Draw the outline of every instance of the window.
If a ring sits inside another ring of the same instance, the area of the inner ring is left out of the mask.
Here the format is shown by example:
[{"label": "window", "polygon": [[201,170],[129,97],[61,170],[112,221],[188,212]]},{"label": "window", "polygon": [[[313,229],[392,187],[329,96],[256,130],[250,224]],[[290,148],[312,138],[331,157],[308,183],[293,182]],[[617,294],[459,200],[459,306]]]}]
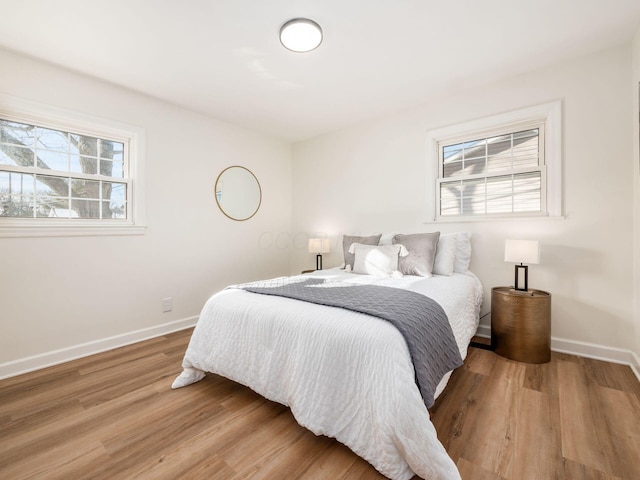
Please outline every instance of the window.
[{"label": "window", "polygon": [[0,216],[26,218],[59,218],[124,219],[128,218],[127,205],[127,192],[129,185],[126,157],[128,143],[86,136],[8,120],[0,118]]},{"label": "window", "polygon": [[559,140],[560,106],[559,102],[483,119],[431,132],[428,136],[429,161],[437,170],[429,182],[436,194],[431,203],[430,220],[443,221],[457,221],[493,217],[560,216],[560,170],[559,166],[560,148]]},{"label": "window", "polygon": [[439,147],[440,160],[439,164],[440,176],[438,182],[440,206],[438,213],[442,216],[494,214],[532,212],[539,213],[544,212],[542,189],[545,167],[541,140],[543,136],[544,126],[537,124],[536,128],[515,132],[506,132],[490,137],[453,144],[441,143]]},{"label": "window", "polygon": [[143,190],[141,143],[143,132],[139,129],[67,112],[62,117],[57,110],[53,116],[51,107],[25,108],[24,102],[8,97],[14,108],[0,108],[0,236],[124,234],[141,233],[141,221],[144,214],[141,195],[134,196],[134,190]]}]

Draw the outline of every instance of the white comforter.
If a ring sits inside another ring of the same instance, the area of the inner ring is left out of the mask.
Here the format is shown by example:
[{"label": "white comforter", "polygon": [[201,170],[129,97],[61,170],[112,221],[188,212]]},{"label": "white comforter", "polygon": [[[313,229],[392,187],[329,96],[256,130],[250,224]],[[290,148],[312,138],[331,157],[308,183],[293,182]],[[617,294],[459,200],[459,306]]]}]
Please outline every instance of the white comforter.
[{"label": "white comforter", "polygon": [[[396,328],[384,320],[343,309],[323,306],[280,297],[256,294],[237,289],[226,289],[212,296],[203,308],[183,361],[184,372],[174,381],[173,388],[178,388],[202,379],[206,372],[213,372],[248,386],[266,398],[289,406],[298,423],[315,433],[336,438],[374,466],[380,472],[391,479],[406,480],[416,474],[425,479],[460,479],[456,467],[439,441],[415,381],[414,370],[405,341]],[[477,329],[482,290],[479,280],[472,273],[424,278],[410,276],[394,279],[355,275],[334,268],[311,275],[357,283],[372,283],[409,289],[428,295],[439,303],[447,313],[463,360],[471,338]],[[442,392],[448,376],[439,384],[436,395]]]}]

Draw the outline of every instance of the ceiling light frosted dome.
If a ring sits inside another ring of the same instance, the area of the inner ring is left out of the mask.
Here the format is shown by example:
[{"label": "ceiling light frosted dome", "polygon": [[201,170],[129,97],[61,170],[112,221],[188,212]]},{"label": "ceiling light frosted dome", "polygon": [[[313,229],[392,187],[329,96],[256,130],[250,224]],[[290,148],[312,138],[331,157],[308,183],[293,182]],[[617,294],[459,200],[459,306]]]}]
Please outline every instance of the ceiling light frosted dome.
[{"label": "ceiling light frosted dome", "polygon": [[311,20],[302,18],[297,18],[288,21],[281,26],[280,33],[280,40],[284,47],[295,52],[308,52],[318,47],[322,41],[323,35],[321,27],[315,22]]}]

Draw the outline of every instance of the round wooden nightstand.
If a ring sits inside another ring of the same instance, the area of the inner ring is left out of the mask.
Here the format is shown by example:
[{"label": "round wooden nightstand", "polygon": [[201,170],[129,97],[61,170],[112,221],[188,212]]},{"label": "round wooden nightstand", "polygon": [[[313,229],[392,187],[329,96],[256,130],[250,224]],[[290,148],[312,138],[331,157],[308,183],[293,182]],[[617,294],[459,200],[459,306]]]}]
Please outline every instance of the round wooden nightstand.
[{"label": "round wooden nightstand", "polygon": [[548,292],[532,289],[525,291],[518,291],[508,287],[493,287],[491,297],[491,344],[496,353],[509,359],[527,363],[545,363],[550,361],[551,325],[551,296]]}]

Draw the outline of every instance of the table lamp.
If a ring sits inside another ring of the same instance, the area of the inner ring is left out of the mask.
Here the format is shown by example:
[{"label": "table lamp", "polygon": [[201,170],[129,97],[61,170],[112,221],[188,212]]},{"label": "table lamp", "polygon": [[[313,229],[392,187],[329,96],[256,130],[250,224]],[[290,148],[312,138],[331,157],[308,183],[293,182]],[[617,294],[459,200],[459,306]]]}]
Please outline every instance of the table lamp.
[{"label": "table lamp", "polygon": [[309,253],[316,253],[316,270],[322,270],[322,253],[330,253],[330,243],[329,239],[326,238],[322,239],[308,239],[308,249]]},{"label": "table lamp", "polygon": [[[519,240],[507,239],[505,242],[505,262],[512,262],[521,264],[515,266],[515,274],[514,289],[520,291],[528,291],[528,266],[523,264],[538,264],[540,260],[540,255],[539,242],[536,240]],[[520,288],[520,270],[523,270],[524,288]]]}]

